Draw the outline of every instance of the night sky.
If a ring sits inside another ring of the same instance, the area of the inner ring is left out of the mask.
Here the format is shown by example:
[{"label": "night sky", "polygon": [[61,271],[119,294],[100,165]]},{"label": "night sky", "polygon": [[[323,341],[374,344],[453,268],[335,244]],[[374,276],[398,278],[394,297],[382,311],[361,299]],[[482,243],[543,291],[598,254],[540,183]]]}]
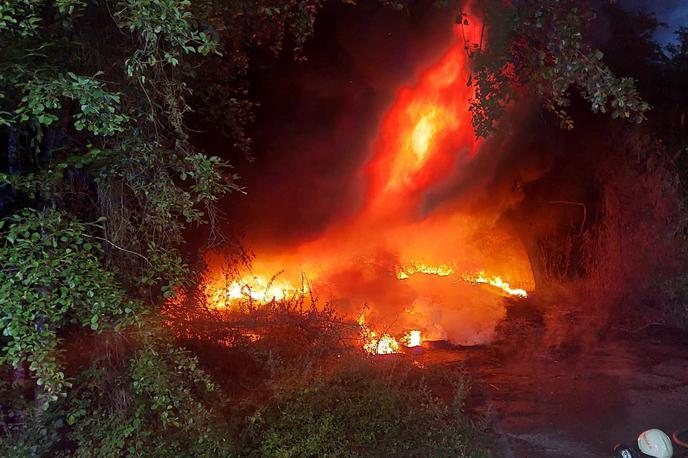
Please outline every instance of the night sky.
[{"label": "night sky", "polygon": [[665,44],[675,40],[674,32],[681,26],[688,26],[688,0],[620,0],[619,3],[623,6],[628,8],[637,10],[654,11],[659,19],[668,25],[659,29],[655,35],[655,37],[660,43]]}]

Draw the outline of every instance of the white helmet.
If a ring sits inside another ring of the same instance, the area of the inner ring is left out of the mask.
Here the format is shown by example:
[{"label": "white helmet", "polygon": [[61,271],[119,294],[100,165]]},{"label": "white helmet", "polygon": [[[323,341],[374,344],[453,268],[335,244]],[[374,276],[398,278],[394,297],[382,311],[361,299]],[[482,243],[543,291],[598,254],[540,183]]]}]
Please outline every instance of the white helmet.
[{"label": "white helmet", "polygon": [[669,436],[659,429],[650,429],[640,434],[638,438],[638,444],[640,451],[647,455],[658,458],[671,458],[673,454],[673,447]]}]

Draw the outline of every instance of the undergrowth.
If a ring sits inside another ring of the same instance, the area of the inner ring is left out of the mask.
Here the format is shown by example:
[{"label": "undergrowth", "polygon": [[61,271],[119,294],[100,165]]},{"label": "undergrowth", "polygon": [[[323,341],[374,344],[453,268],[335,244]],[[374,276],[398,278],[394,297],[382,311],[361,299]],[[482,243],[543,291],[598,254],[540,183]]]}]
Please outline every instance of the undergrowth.
[{"label": "undergrowth", "polygon": [[[463,402],[468,387],[460,369],[424,368],[401,355],[371,356],[361,350],[358,339],[359,326],[338,316],[335,310],[326,306],[320,307],[308,296],[292,298],[267,304],[237,304],[229,311],[218,312],[203,306],[197,295],[177,304],[166,311],[172,316],[186,318],[171,323],[182,343],[198,355],[201,364],[215,379],[228,400],[223,412],[236,455],[288,457],[305,456],[467,456],[488,456],[483,428],[464,413]],[[202,339],[197,332],[205,329]]]},{"label": "undergrowth", "polygon": [[[44,410],[30,397],[21,394],[27,387],[5,383],[0,391],[4,406],[15,405],[3,414],[6,440],[0,443],[1,456],[157,457],[180,456],[208,457],[397,456],[406,457],[489,456],[484,427],[465,414],[463,405],[468,383],[459,368],[424,367],[403,355],[370,356],[360,348],[357,325],[339,317],[333,308],[319,306],[310,298],[302,297],[262,304],[241,304],[221,312],[208,307],[201,295],[190,292],[179,301],[170,301],[159,316],[151,315],[126,329],[107,332],[98,338],[86,336],[64,348],[66,377],[74,383],[71,393]],[[10,412],[30,412],[23,418]],[[3,378],[21,379],[6,373]]]}]

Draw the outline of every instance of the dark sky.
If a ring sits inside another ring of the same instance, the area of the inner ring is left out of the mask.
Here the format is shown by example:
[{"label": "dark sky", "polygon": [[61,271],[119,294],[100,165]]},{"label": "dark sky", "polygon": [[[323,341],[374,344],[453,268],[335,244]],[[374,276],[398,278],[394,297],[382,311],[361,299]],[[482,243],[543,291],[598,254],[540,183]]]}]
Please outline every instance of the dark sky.
[{"label": "dark sky", "polygon": [[654,11],[662,22],[666,23],[668,27],[660,28],[654,37],[662,44],[667,44],[675,39],[674,32],[681,26],[688,26],[688,0],[619,0],[619,4],[630,9],[650,11]]}]

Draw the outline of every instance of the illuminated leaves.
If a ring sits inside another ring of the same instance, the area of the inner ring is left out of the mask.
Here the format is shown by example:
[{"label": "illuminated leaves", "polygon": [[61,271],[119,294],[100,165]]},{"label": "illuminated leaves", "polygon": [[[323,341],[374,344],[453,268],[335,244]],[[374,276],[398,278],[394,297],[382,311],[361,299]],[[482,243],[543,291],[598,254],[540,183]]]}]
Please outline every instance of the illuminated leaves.
[{"label": "illuminated leaves", "polygon": [[37,384],[45,392],[44,407],[58,399],[70,385],[65,379],[58,349],[60,330],[71,323],[99,332],[104,327],[121,326],[131,316],[135,306],[117,284],[112,273],[104,269],[99,260],[100,247],[87,236],[87,226],[69,220],[65,215],[53,210],[41,212],[27,210],[3,220],[0,229],[0,287],[0,328],[6,339],[1,351],[0,361],[18,367],[25,361],[29,363],[29,368],[35,375]]},{"label": "illuminated leaves", "polygon": [[614,75],[603,61],[603,53],[594,49],[584,40],[583,33],[594,18],[594,13],[579,2],[567,0],[523,1],[509,8],[502,2],[485,2],[484,15],[489,31],[490,39],[486,49],[476,54],[473,77],[475,96],[470,105],[477,136],[484,137],[494,130],[495,123],[502,115],[506,106],[521,86],[533,92],[540,98],[544,107],[555,115],[564,129],[573,129],[574,123],[567,110],[570,103],[570,90],[576,90],[589,104],[593,112],[610,113],[612,118],[619,118],[638,123],[645,119],[645,112],[652,108],[639,96],[633,78],[620,78]]},{"label": "illuminated leaves", "polygon": [[106,136],[123,131],[130,118],[121,112],[120,95],[104,89],[104,84],[94,78],[78,76],[69,72],[54,79],[46,80],[36,79],[23,86],[24,94],[16,110],[16,115],[19,122],[26,122],[30,120],[36,120],[40,125],[49,126],[59,120],[58,112],[62,108],[64,100],[73,100],[78,104],[79,110],[74,116],[74,127],[78,132],[85,129],[95,135]]}]

